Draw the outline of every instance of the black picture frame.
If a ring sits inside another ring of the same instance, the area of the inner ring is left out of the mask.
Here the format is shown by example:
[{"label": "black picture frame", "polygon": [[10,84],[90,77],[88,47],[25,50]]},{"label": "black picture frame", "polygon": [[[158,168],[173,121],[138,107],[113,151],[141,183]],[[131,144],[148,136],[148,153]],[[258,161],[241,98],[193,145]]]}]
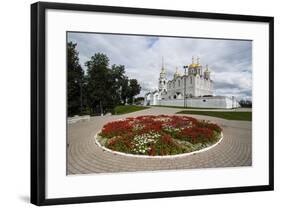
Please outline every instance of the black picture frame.
[{"label": "black picture frame", "polygon": [[[255,16],[228,14],[207,13],[169,10],[152,9],[142,8],[118,7],[89,5],[79,4],[52,3],[46,2],[39,2],[31,5],[31,204],[39,205],[69,204],[76,203],[97,202],[153,198],[174,197],[213,194],[220,194],[241,192],[268,191],[274,189],[274,77],[274,18],[266,16]],[[45,127],[46,121],[46,104],[45,57],[45,28],[46,24],[45,17],[47,8],[48,9],[80,11],[95,12],[116,13],[136,15],[147,15],[194,18],[224,20],[228,20],[269,23],[269,103],[269,165],[268,169],[269,177],[269,184],[260,186],[230,187],[193,190],[168,191],[148,193],[135,193],[115,195],[92,196],[65,198],[56,198],[52,199],[46,198],[46,177],[45,173],[46,161],[46,131]]]}]

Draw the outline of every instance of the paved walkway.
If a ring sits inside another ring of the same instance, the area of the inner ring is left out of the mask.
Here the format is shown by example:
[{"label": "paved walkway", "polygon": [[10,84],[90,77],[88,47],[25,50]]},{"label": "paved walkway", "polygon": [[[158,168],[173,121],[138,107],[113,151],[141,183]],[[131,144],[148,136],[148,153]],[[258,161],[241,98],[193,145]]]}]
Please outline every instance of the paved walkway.
[{"label": "paved walkway", "polygon": [[135,158],[118,155],[105,151],[96,145],[93,137],[102,127],[106,123],[114,120],[131,116],[166,114],[174,114],[179,109],[159,107],[152,107],[152,108],[124,115],[114,116],[93,117],[88,121],[83,121],[72,124],[69,124],[68,133],[68,143],[67,174],[83,174],[94,173],[117,172],[135,171],[156,170],[181,169],[200,168],[230,167],[245,166],[250,166],[252,163],[252,142],[251,138],[252,126],[251,128],[252,122],[244,121],[231,121],[212,117],[196,115],[191,115],[191,116],[199,119],[203,119],[218,123],[223,129],[224,138],[220,144],[207,151],[196,154],[173,159],[169,158],[158,159],[156,158]]}]

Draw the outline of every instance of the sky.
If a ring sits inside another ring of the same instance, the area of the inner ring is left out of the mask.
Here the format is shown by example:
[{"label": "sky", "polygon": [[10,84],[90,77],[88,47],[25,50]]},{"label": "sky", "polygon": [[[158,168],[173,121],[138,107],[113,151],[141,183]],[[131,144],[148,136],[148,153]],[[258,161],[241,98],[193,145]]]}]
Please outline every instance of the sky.
[{"label": "sky", "polygon": [[142,88],[141,94],[142,96],[146,93],[157,89],[159,76],[162,64],[162,56],[163,58],[168,80],[172,79],[177,67],[182,74],[184,72],[183,66],[191,64],[192,60],[192,56],[200,58],[200,63],[204,69],[207,64],[211,74],[211,78],[214,83],[214,95],[235,96],[237,100],[244,99],[252,99],[252,41],[248,40],[205,39],[200,38],[151,36],[110,34],[82,33],[69,32],[67,41],[77,43],[77,49],[79,53],[79,60],[82,67],[86,72],[85,62],[89,60],[95,53],[105,53],[108,57],[110,61],[110,65],[124,65],[127,76],[132,79],[137,79]]}]

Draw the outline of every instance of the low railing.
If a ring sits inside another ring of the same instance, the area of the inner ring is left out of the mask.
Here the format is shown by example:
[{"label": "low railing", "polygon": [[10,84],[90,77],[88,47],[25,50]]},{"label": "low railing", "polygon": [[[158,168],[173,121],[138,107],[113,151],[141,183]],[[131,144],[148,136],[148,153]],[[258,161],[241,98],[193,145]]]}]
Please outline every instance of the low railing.
[{"label": "low railing", "polygon": [[68,120],[68,124],[72,124],[80,121],[86,121],[90,120],[90,116],[88,115],[84,115],[86,116],[79,116],[69,117]]}]

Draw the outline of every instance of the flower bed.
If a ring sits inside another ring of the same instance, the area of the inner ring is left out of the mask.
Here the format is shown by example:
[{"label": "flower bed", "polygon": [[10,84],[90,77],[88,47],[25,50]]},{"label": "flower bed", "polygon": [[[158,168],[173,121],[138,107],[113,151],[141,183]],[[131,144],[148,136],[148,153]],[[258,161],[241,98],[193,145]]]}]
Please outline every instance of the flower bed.
[{"label": "flower bed", "polygon": [[221,137],[222,129],[216,124],[205,121],[198,120],[194,118],[186,116],[177,116],[159,115],[157,116],[146,116],[132,117],[108,123],[104,125],[101,131],[97,136],[98,142],[103,146],[111,150],[130,154],[155,156],[172,155],[187,153],[199,150],[210,146],[216,143]]}]

